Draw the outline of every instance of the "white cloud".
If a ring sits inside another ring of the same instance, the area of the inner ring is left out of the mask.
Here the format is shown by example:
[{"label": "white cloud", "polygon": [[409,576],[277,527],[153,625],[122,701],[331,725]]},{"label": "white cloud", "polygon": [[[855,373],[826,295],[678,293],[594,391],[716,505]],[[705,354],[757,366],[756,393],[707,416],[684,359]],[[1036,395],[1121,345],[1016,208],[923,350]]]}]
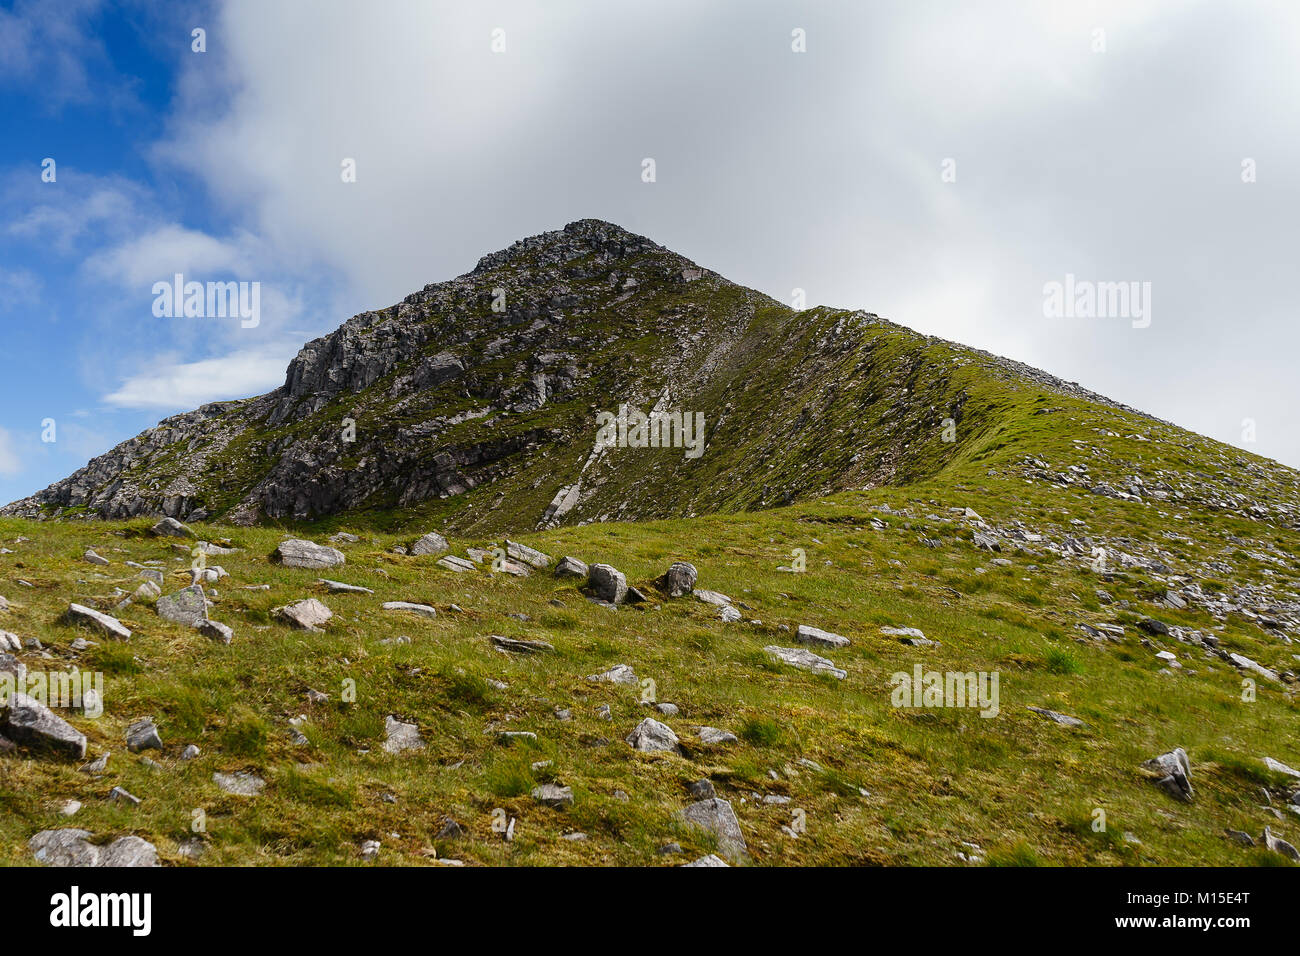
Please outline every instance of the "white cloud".
[{"label": "white cloud", "polygon": [[245,278],[253,271],[259,244],[255,238],[244,231],[226,240],[175,224],[165,224],[93,255],[85,263],[88,272],[102,279],[117,281],[124,286],[150,288],[155,281],[169,281],[176,272],[201,281],[230,274]]},{"label": "white cloud", "polygon": [[6,430],[0,427],[0,476],[10,477],[18,474],[23,471],[23,464],[15,448],[11,434]]},{"label": "white cloud", "polygon": [[161,361],[157,368],[141,372],[126,379],[119,388],[104,397],[104,403],[120,408],[177,411],[189,410],[207,402],[243,398],[263,393],[282,384],[288,359],[294,353],[267,349],[236,351],[220,357],[188,362]]}]

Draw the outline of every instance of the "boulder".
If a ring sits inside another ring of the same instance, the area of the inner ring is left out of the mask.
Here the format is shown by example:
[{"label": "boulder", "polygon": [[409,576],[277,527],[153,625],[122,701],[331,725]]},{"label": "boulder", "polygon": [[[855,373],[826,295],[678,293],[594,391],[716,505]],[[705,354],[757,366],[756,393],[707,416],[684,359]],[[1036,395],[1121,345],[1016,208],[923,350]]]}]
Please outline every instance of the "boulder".
[{"label": "boulder", "polygon": [[588,578],[590,572],[587,564],[571,556],[565,556],[558,563],[553,575],[558,578],[568,577],[577,578]]},{"label": "boulder", "polygon": [[312,598],[274,609],[273,616],[295,628],[312,631],[320,631],[325,623],[333,617],[332,611],[319,600]]},{"label": "boulder", "polygon": [[126,741],[128,748],[131,752],[138,752],[149,749],[163,750],[163,745],[160,736],[151,718],[143,718],[131,724],[126,731]]},{"label": "boulder", "polygon": [[286,539],[279,544],[270,559],[287,567],[310,569],[323,569],[346,564],[345,555],[339,550],[301,539]]},{"label": "boulder", "polygon": [[11,740],[37,751],[43,751],[77,759],[84,759],[87,742],[86,737],[35,699],[23,693],[13,692],[8,697],[4,712],[4,734]]},{"label": "boulder", "polygon": [[124,641],[129,639],[132,631],[114,617],[76,603],[71,603],[67,613],[69,620],[75,623],[85,623],[105,633],[111,638]]},{"label": "boulder", "polygon": [[151,528],[151,533],[155,536],[166,536],[182,538],[194,538],[195,534],[191,529],[174,518],[170,517],[164,517]]},{"label": "boulder", "polygon": [[420,734],[416,724],[403,722],[390,715],[385,718],[385,739],[382,745],[384,751],[391,754],[395,754],[410,750],[417,750],[424,749],[426,745]]},{"label": "boulder", "polygon": [[437,612],[435,608],[431,606],[423,604],[399,601],[385,602],[381,605],[382,609],[392,611],[403,611],[430,618],[436,617]]},{"label": "boulder", "polygon": [[449,550],[449,544],[443,536],[435,532],[429,532],[417,539],[410,547],[409,554],[415,556],[439,555]]},{"label": "boulder", "polygon": [[680,752],[679,740],[670,727],[652,718],[645,718],[624,740],[638,752]]},{"label": "boulder", "polygon": [[1144,762],[1140,767],[1154,775],[1156,784],[1176,799],[1192,803],[1193,791],[1190,782],[1190,763],[1186,752],[1180,747]]},{"label": "boulder", "polygon": [[835,666],[833,662],[817,655],[804,648],[787,648],[776,646],[768,646],[763,649],[773,657],[797,668],[820,674],[827,674],[838,679],[843,679],[847,677],[847,672]]},{"label": "boulder", "polygon": [[682,811],[681,815],[685,822],[711,832],[716,836],[720,853],[733,859],[746,857],[747,851],[747,844],[731,804],[725,799],[716,797],[691,804]]},{"label": "boulder", "polygon": [[672,598],[681,597],[693,591],[698,578],[698,572],[694,565],[686,562],[674,562],[660,579],[660,588]]},{"label": "boulder", "polygon": [[627,584],[626,579],[622,572],[606,564],[595,564],[590,567],[588,579],[588,585],[597,599],[614,604],[624,603],[627,593]]},{"label": "boulder", "polygon": [[551,563],[550,556],[526,545],[506,539],[506,548],[507,556],[537,570],[545,570]]},{"label": "boulder", "polygon": [[197,628],[207,617],[207,603],[202,586],[196,583],[169,595],[159,597],[154,608],[159,616],[174,623]]}]

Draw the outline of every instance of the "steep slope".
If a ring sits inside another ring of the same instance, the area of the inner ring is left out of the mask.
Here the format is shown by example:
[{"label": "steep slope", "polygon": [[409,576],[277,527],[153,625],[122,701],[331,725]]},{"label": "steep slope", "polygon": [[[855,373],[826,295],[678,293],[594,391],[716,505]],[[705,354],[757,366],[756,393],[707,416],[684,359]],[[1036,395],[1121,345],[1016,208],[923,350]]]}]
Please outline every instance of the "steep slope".
[{"label": "steep slope", "polygon": [[[609,223],[585,219],[484,257],[471,273],[412,294],[388,309],[356,315],[333,333],[308,343],[290,364],[283,387],[255,399],[211,404],[171,418],[92,461],[80,471],[0,513],[118,518],[155,514],[247,524],[267,519],[303,521],[347,513],[378,527],[434,519],[455,530],[511,530],[600,520],[669,517],[775,506],[851,488],[914,481],[965,455],[1004,417],[1007,391],[1107,400],[1030,368],[906,330],[870,314],[823,308],[797,312]],[[702,416],[703,444],[699,449],[596,447],[598,412],[617,414],[622,406]]]}]

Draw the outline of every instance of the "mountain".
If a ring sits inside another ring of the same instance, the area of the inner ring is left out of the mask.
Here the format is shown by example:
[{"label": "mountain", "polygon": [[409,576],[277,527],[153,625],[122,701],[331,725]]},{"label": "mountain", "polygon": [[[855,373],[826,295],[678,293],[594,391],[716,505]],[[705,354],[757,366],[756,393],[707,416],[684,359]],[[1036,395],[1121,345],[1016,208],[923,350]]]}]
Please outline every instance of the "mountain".
[{"label": "mountain", "polygon": [[[308,521],[347,514],[379,527],[432,520],[456,531],[516,530],[604,520],[661,518],[765,508],[849,489],[913,482],[983,452],[1011,427],[1012,406],[1030,400],[1049,408],[1065,397],[1130,413],[1134,427],[1166,429],[1162,424],[1028,366],[909,331],[869,313],[828,308],[794,310],[607,222],[583,219],[482,258],[472,273],[413,292],[395,306],[354,316],[332,333],[307,343],[289,365],[282,387],[253,399],[214,403],[167,419],[41,492],[1,509],[7,515],[119,518],[153,514],[247,525],[266,520]],[[703,422],[692,449],[599,447],[598,413],[618,414],[620,407],[685,413],[687,423]]]},{"label": "mountain", "polygon": [[[277,391],[173,417],[0,516],[0,687],[25,679],[32,699],[0,702],[0,864],[126,862],[190,865],[717,865],[1234,865],[1300,863],[1300,523],[1300,473],[1145,415],[1018,363],[920,335],[860,311],[790,309],[605,222],[582,221],[484,258],[473,272],[348,323],[303,348]],[[608,415],[624,405],[684,414],[676,448],[611,445]],[[55,691],[77,675],[104,682],[96,697]]]}]

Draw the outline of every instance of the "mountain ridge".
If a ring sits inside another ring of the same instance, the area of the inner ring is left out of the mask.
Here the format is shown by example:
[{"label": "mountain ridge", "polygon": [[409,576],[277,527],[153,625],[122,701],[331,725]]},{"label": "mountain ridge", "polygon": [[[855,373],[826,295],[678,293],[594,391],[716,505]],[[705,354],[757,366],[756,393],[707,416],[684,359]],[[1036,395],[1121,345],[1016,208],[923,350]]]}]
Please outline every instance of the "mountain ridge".
[{"label": "mountain ridge", "polygon": [[[245,524],[269,520],[314,521],[349,513],[370,514],[378,524],[435,516],[452,529],[491,530],[608,520],[671,517],[769,507],[840,491],[922,479],[971,452],[999,422],[1000,390],[1041,390],[1166,427],[1175,426],[1032,366],[903,328],[872,313],[821,306],[797,311],[612,223],[585,219],[482,256],[470,273],[422,287],[388,308],[360,313],[303,346],[287,367],[284,385],[261,396],[209,404],[166,419],[42,491],[1,508],[0,515],[123,518],[147,514]],[[620,449],[616,457],[593,446],[597,413],[624,406],[703,413],[708,445],[698,462],[655,449]]]}]

